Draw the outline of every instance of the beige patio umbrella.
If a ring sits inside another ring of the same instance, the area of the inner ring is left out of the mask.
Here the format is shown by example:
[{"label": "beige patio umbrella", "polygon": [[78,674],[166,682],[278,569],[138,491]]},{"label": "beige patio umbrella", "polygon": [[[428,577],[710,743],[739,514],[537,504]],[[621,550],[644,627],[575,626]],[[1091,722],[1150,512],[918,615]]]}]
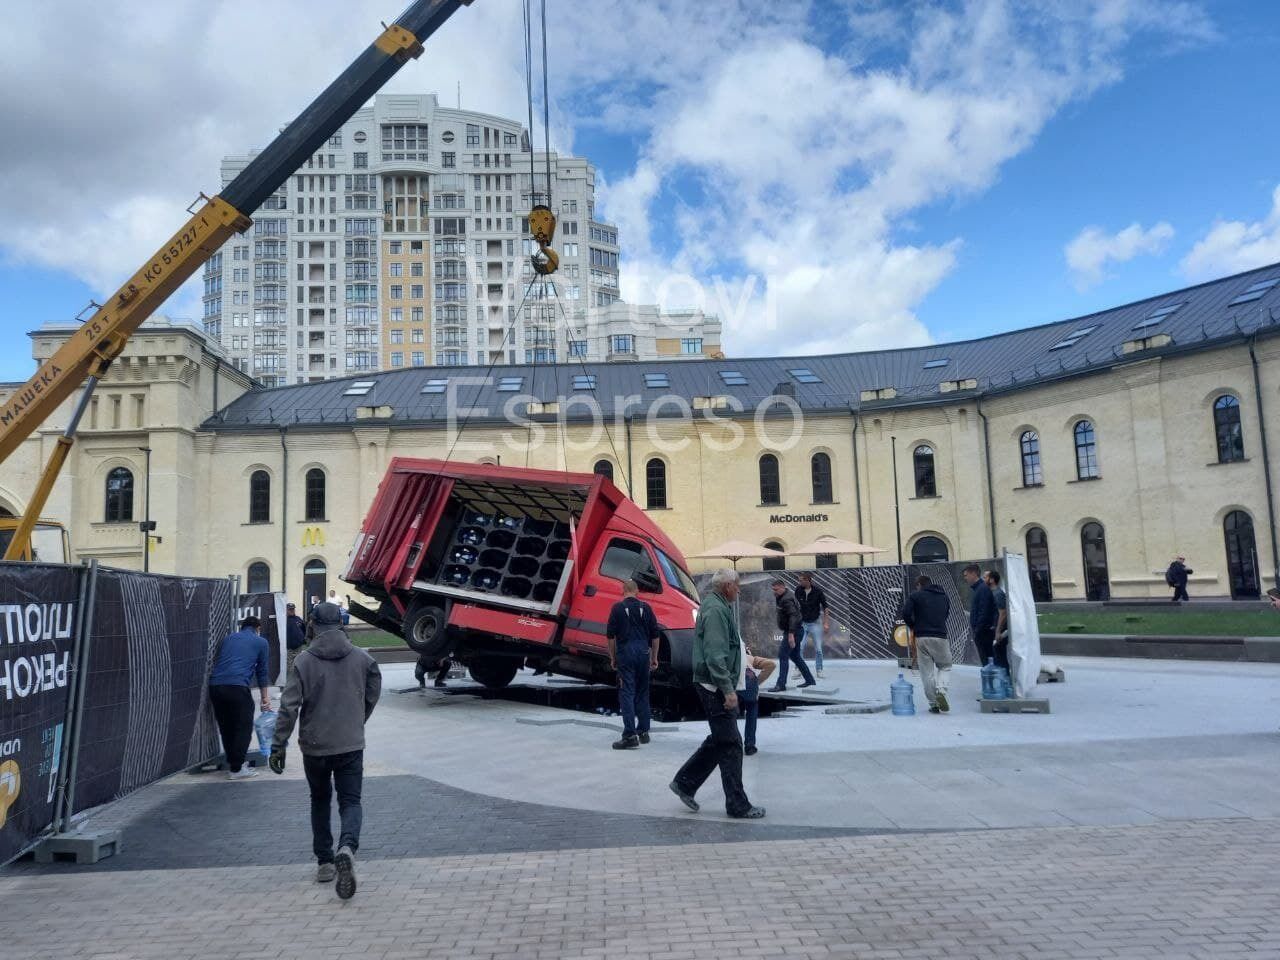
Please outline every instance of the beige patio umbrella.
[{"label": "beige patio umbrella", "polygon": [[697,554],[690,555],[690,559],[727,559],[731,561],[735,570],[737,561],[746,558],[768,558],[785,556],[784,552],[740,540],[730,540]]},{"label": "beige patio umbrella", "polygon": [[865,555],[886,552],[885,548],[879,548],[827,535],[819,537],[811,543],[789,550],[787,555],[794,556],[815,556],[821,554],[858,554]]}]

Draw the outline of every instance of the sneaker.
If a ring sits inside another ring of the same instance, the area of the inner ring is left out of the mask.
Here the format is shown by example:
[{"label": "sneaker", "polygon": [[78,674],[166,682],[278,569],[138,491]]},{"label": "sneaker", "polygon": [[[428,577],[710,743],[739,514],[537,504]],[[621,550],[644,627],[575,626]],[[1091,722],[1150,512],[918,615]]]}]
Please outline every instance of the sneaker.
[{"label": "sneaker", "polygon": [[939,690],[936,695],[936,705],[942,713],[949,713],[949,702],[945,692]]},{"label": "sneaker", "polygon": [[751,756],[755,755],[759,751],[755,745],[749,745],[744,748],[744,754],[747,756]]},{"label": "sneaker", "polygon": [[672,792],[691,810],[695,812],[699,811],[700,807],[692,795],[684,792],[674,780],[668,785]]},{"label": "sneaker", "polygon": [[257,776],[259,772],[254,768],[246,766],[237,771],[228,773],[227,780],[238,781],[250,779]]},{"label": "sneaker", "polygon": [[443,689],[447,688],[447,683],[443,680],[435,680],[433,686],[437,689]]},{"label": "sneaker", "polygon": [[932,714],[938,714],[941,712],[937,705],[929,705],[928,712]]},{"label": "sneaker", "polygon": [[737,814],[730,813],[729,816],[738,819],[758,819],[763,818],[766,814],[765,808],[757,806],[751,806],[745,812]]},{"label": "sneaker", "polygon": [[634,734],[629,736],[624,736],[612,744],[613,749],[618,750],[635,749],[640,745],[641,741],[639,737]]},{"label": "sneaker", "polygon": [[802,689],[814,686],[816,686],[816,681],[806,681],[798,685],[798,689]]},{"label": "sneaker", "polygon": [[334,863],[329,862],[325,863],[320,863],[317,868],[316,877],[316,883],[330,883],[334,881],[336,874],[336,868]]},{"label": "sneaker", "polygon": [[640,744],[650,744],[650,734],[647,732],[643,732],[638,735]]},{"label": "sneaker", "polygon": [[816,675],[817,679],[824,679],[824,672],[820,669],[816,671]]},{"label": "sneaker", "polygon": [[335,860],[335,865],[337,876],[336,893],[342,899],[350,899],[356,891],[357,887],[354,854],[350,847],[345,845],[339,848]]}]

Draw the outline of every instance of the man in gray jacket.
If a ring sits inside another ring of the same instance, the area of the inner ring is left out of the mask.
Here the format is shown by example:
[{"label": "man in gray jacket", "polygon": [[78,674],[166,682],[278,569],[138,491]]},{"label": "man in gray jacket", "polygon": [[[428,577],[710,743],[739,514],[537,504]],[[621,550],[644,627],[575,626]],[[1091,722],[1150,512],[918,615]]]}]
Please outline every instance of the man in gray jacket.
[{"label": "man in gray jacket", "polygon": [[[362,819],[361,796],[363,767],[364,727],[380,696],[381,680],[379,668],[367,651],[354,647],[341,623],[341,609],[335,604],[324,602],[313,608],[311,644],[297,656],[289,671],[276,722],[269,765],[276,774],[284,773],[287,742],[300,717],[299,746],[303,755],[303,765],[310,790],[313,849],[318,862],[317,882],[332,882],[336,874],[338,896],[346,900],[356,892],[355,854],[358,848]],[[335,857],[330,823],[332,794],[337,793],[340,821],[339,846]]]}]

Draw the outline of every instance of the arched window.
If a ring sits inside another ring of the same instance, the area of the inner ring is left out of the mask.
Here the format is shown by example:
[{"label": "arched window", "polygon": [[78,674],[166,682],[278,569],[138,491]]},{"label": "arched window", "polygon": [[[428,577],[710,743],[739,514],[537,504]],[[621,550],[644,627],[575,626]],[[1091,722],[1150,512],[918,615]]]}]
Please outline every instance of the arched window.
[{"label": "arched window", "polygon": [[1077,473],[1077,479],[1082,480],[1098,478],[1100,474],[1097,461],[1096,437],[1092,422],[1088,420],[1081,420],[1074,426],[1074,439],[1076,455]]},{"label": "arched window", "polygon": [[133,473],[126,467],[116,467],[108,472],[105,483],[105,506],[104,517],[106,523],[133,521],[133,494],[134,480]]},{"label": "arched window", "polygon": [[1028,564],[1033,598],[1039,602],[1047,602],[1052,600],[1052,584],[1047,533],[1040,527],[1032,527],[1027,530],[1025,538]]},{"label": "arched window", "polygon": [[913,458],[915,485],[915,496],[919,498],[929,498],[937,496],[937,490],[933,448],[926,444],[921,444],[914,449]]},{"label": "arched window", "polygon": [[646,464],[646,501],[648,509],[664,509],[668,507],[667,488],[667,472],[665,462],[658,458],[653,458]]},{"label": "arched window", "polygon": [[1104,527],[1096,522],[1088,522],[1081,529],[1082,556],[1086,590],[1086,599],[1096,601],[1110,600],[1109,575]]},{"label": "arched window", "polygon": [[327,566],[323,560],[313,559],[306,563],[303,570],[304,607],[308,613],[317,604],[327,600]]},{"label": "arched window", "polygon": [[1038,434],[1031,429],[1022,433],[1020,440],[1022,470],[1023,486],[1037,486],[1043,483],[1039,441]]},{"label": "arched window", "polygon": [[1223,463],[1244,460],[1244,451],[1239,401],[1233,396],[1224,394],[1214,401],[1214,422],[1219,462]]},{"label": "arched window", "polygon": [[[779,571],[785,569],[785,556],[777,556],[763,558],[762,568],[766,571]],[[763,546],[770,549],[781,551],[785,549],[781,543],[777,541],[770,540],[765,542]]]},{"label": "arched window", "polygon": [[1258,598],[1260,591],[1256,545],[1253,520],[1247,512],[1237,510],[1228,513],[1224,519],[1224,529],[1230,590],[1233,599]]},{"label": "arched window", "polygon": [[322,521],[326,519],[326,479],[324,471],[319,468],[312,468],[305,474],[305,521]]},{"label": "arched window", "polygon": [[250,475],[249,490],[249,523],[270,523],[270,475],[264,470],[256,470]]},{"label": "arched window", "polygon": [[949,561],[949,552],[946,544],[941,538],[934,536],[925,536],[918,539],[913,546],[911,553],[912,563],[918,564],[933,563],[944,563]]},{"label": "arched window", "polygon": [[607,478],[611,481],[614,479],[614,470],[612,462],[606,459],[601,459],[595,463],[593,470],[594,474],[603,476]]},{"label": "arched window", "polygon": [[270,570],[268,564],[260,560],[249,565],[247,572],[246,585],[246,592],[250,594],[270,593]]},{"label": "arched window", "polygon": [[766,505],[777,505],[781,504],[779,469],[779,463],[777,457],[772,454],[764,454],[759,461],[759,471],[760,503]]},{"label": "arched window", "polygon": [[828,504],[833,502],[833,487],[831,461],[829,455],[823,452],[817,452],[811,458],[811,470],[812,502],[816,504]]}]

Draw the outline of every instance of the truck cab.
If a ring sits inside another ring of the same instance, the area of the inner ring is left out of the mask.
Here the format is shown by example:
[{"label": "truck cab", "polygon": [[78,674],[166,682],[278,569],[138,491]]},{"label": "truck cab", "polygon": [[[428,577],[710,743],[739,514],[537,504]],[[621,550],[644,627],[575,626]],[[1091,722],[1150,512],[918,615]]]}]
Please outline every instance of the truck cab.
[{"label": "truck cab", "polygon": [[666,534],[607,478],[596,475],[397,457],[389,466],[341,577],[378,605],[351,604],[352,615],[403,637],[424,663],[449,658],[466,663],[474,677],[489,686],[504,687],[522,666],[596,682],[611,682],[606,631],[610,610],[621,599],[624,580],[634,579],[662,626],[657,682],[679,685],[690,681],[693,627],[698,605],[697,593],[682,554]]}]

